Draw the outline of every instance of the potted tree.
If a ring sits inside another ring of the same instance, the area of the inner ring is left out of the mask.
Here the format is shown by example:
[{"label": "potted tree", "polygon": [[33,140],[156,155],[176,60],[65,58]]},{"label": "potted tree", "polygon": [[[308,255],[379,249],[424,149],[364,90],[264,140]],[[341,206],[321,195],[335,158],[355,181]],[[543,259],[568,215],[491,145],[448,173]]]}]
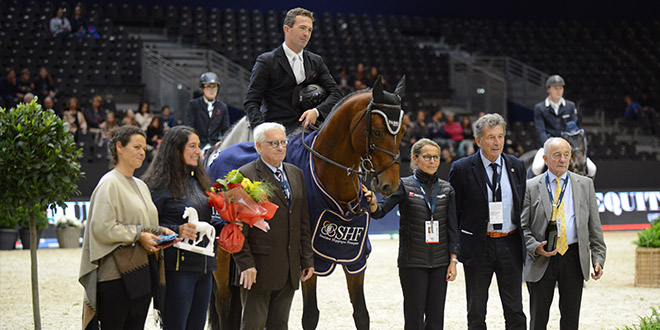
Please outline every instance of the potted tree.
[{"label": "potted tree", "polygon": [[81,222],[71,216],[63,215],[55,220],[56,235],[58,242],[60,248],[78,248],[80,244],[79,240],[81,236],[82,226]]},{"label": "potted tree", "polygon": [[0,188],[0,216],[3,217],[13,212],[18,206],[27,209],[30,231],[31,280],[34,329],[41,329],[39,302],[37,255],[37,223],[34,210],[38,207],[43,211],[49,204],[54,208],[56,204],[65,208],[65,201],[72,193],[77,192],[77,181],[82,175],[78,159],[82,157],[82,150],[77,147],[66,123],[51,110],[42,110],[36,98],[29,104],[22,103],[10,110],[0,108]]},{"label": "potted tree", "polygon": [[[19,206],[16,211],[18,218],[18,224],[19,228],[18,233],[20,239],[24,250],[30,248],[30,237],[29,220],[29,216],[28,211]],[[41,237],[42,231],[48,227],[48,218],[45,210],[42,206],[37,206],[34,211],[34,215],[36,223],[37,235],[37,247]]]},{"label": "potted tree", "polygon": [[635,286],[644,287],[660,287],[660,217],[651,222],[651,227],[639,232],[638,233],[638,240],[632,242],[637,245],[636,251],[635,268]]},{"label": "potted tree", "polygon": [[18,231],[16,229],[16,218],[5,212],[0,213],[0,250],[11,250],[15,248]]}]

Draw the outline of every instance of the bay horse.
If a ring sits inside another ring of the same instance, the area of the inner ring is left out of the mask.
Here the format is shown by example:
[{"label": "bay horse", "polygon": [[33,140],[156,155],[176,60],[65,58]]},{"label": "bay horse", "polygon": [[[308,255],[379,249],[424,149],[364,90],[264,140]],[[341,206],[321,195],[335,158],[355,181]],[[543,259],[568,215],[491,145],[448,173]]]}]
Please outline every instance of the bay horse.
[{"label": "bay horse", "polygon": [[[369,329],[370,320],[364,295],[364,280],[367,258],[371,248],[368,238],[368,202],[363,198],[362,187],[363,182],[373,190],[387,197],[399,188],[399,146],[405,130],[402,120],[401,98],[405,90],[405,77],[401,77],[393,94],[383,91],[381,78],[377,79],[372,89],[359,91],[349,94],[337,103],[319,130],[307,135],[303,133],[291,138],[287,151],[287,161],[301,168],[305,174],[312,235],[312,244],[315,254],[315,274],[308,280],[302,283],[303,307],[302,325],[304,329],[315,329],[319,319],[316,289],[318,276],[330,275],[336,264],[341,264],[345,273],[350,299],[353,306],[353,317],[357,329]],[[228,254],[217,250],[218,271],[214,272],[218,291],[214,298],[218,319],[211,318],[213,327],[218,320],[222,329],[238,329],[236,317],[241,317],[235,305],[241,302],[235,295],[237,287],[231,287],[228,272],[230,265]],[[328,224],[332,220],[338,221],[343,225],[359,224],[352,228],[357,252],[333,256],[327,245],[329,235],[338,240],[336,225]],[[240,143],[220,152],[209,168],[209,172],[214,180],[242,164],[235,164],[237,156],[242,163],[249,161],[238,151],[249,145]],[[327,207],[318,204],[322,200],[332,205]],[[359,227],[360,220],[364,222],[364,227]]]}]

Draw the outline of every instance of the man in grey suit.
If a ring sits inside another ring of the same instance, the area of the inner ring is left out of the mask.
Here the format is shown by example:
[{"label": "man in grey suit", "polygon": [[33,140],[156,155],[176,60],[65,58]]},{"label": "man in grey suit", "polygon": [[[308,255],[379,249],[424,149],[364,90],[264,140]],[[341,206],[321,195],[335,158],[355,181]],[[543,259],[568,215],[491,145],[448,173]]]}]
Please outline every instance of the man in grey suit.
[{"label": "man in grey suit", "polygon": [[245,177],[255,181],[266,182],[276,188],[270,200],[278,206],[276,213],[269,221],[270,230],[265,232],[255,227],[244,226],[245,243],[241,251],[234,253],[233,257],[240,272],[241,298],[243,313],[241,324],[241,330],[284,329],[288,328],[289,313],[294,293],[300,282],[309,279],[314,272],[307,201],[303,173],[299,168],[284,162],[287,142],[285,135],[285,129],[280,123],[263,123],[254,129],[255,147],[261,157],[243,166],[239,170]]},{"label": "man in grey suit", "polygon": [[[560,298],[559,307],[561,312],[560,329],[578,329],[583,281],[588,281],[591,263],[594,273],[590,276],[596,281],[602,276],[606,253],[593,182],[591,179],[568,171],[571,154],[571,148],[567,141],[561,138],[549,138],[544,145],[545,153],[543,157],[548,168],[547,172],[527,181],[525,198],[521,218],[521,224],[528,254],[525,264],[523,274],[530,296],[530,329],[546,329],[555,286],[558,285]],[[546,229],[550,220],[557,222],[557,230],[556,249],[547,248]]]}]

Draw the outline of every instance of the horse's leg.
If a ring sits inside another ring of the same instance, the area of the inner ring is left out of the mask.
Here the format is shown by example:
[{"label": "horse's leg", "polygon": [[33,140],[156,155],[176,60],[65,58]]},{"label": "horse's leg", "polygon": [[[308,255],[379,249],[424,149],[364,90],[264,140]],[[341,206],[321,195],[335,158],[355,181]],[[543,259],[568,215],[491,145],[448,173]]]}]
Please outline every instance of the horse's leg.
[{"label": "horse's leg", "polygon": [[[236,324],[235,320],[230,319],[234,316],[234,313],[230,313],[232,306],[232,293],[230,280],[231,276],[231,269],[230,265],[231,261],[231,255],[225,251],[218,247],[216,251],[217,270],[213,272],[215,282],[217,289],[214,293],[214,298],[215,304],[211,307],[215,308],[218,322],[211,322],[212,325],[219,323],[220,327],[214,329],[234,329],[229,325],[234,325]],[[240,325],[240,312],[237,320]]]},{"label": "horse's leg", "polygon": [[360,275],[352,276],[344,269],[348,289],[351,302],[353,306],[353,316],[356,327],[359,330],[367,330],[370,326],[370,319],[366,304],[364,292],[364,280],[365,274],[364,270]]},{"label": "horse's leg", "polygon": [[317,275],[313,274],[309,279],[302,283],[303,307],[303,312],[302,323],[303,329],[308,330],[316,329],[319,319],[319,312],[317,302]]}]

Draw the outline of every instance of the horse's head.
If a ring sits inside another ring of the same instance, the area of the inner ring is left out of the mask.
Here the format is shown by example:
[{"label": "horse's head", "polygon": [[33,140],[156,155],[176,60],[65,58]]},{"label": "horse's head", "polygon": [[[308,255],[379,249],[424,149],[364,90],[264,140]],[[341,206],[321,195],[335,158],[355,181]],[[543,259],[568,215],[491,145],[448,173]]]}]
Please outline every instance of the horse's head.
[{"label": "horse's head", "polygon": [[587,169],[586,165],[587,161],[587,144],[584,132],[584,130],[579,128],[575,125],[567,125],[566,131],[562,133],[562,137],[568,142],[572,150],[572,155],[569,170],[582,175],[586,175]]},{"label": "horse's head", "polygon": [[381,76],[377,79],[372,90],[372,97],[359,119],[355,119],[351,133],[353,148],[363,154],[361,162],[361,166],[366,175],[366,180],[373,190],[387,197],[397,190],[399,183],[399,167],[400,162],[399,147],[406,128],[402,123],[403,113],[401,106],[401,100],[405,91],[405,75],[399,81],[393,93],[388,92],[383,90]]}]

